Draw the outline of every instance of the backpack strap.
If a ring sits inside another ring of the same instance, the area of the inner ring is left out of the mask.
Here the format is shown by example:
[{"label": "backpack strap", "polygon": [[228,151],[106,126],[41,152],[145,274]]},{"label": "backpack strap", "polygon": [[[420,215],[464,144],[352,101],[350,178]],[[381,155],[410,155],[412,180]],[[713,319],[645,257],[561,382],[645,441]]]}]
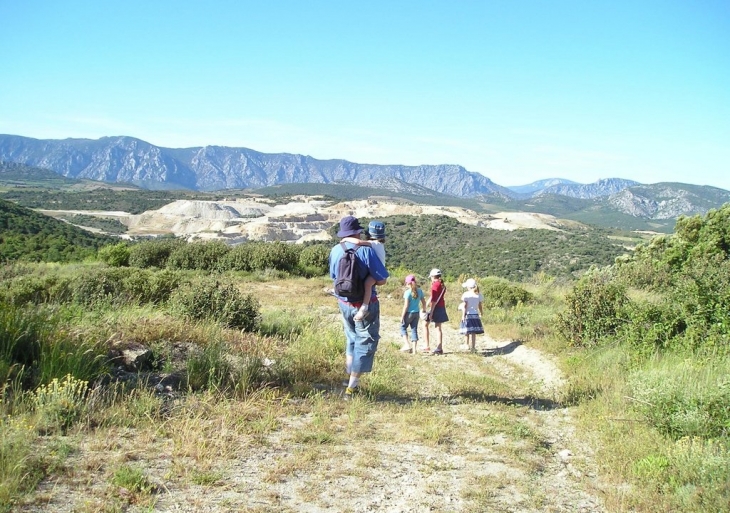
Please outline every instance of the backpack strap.
[{"label": "backpack strap", "polygon": [[441,293],[435,303],[433,303],[433,306],[436,307],[437,303],[441,301],[442,298],[445,293],[446,289],[445,285],[442,282],[442,289]]}]

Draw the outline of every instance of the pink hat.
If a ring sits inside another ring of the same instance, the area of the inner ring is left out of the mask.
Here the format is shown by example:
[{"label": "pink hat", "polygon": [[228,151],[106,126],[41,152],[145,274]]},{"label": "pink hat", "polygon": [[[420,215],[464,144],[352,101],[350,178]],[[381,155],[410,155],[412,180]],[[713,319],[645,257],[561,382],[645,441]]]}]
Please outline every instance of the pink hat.
[{"label": "pink hat", "polygon": [[405,284],[415,283],[416,281],[416,279],[414,275],[412,274],[408,274],[410,275],[407,275],[404,281],[405,281]]}]

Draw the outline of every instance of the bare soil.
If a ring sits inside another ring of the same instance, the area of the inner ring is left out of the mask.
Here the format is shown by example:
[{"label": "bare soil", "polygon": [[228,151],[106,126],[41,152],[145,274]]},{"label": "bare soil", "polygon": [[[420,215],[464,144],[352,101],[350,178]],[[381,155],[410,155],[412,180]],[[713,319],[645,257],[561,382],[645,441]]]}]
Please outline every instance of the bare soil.
[{"label": "bare soil", "polygon": [[[343,387],[324,386],[315,397],[284,399],[284,410],[274,411],[273,428],[256,433],[244,428],[244,409],[222,419],[212,416],[202,438],[200,420],[185,426],[163,426],[144,434],[120,429],[111,440],[107,431],[101,439],[89,434],[69,460],[69,468],[62,478],[46,481],[20,511],[61,511],[301,512],[310,513],[361,512],[604,512],[590,448],[577,437],[570,409],[558,404],[563,377],[550,357],[519,342],[478,336],[476,355],[460,349],[463,339],[453,327],[444,324],[444,356],[401,353],[398,320],[384,315],[381,330],[383,336],[375,365],[394,359],[411,372],[417,391],[395,398],[364,395],[346,403],[342,398]],[[121,460],[143,466],[158,488],[150,500],[135,502],[109,484],[111,468]],[[467,389],[463,383],[487,383],[488,387]],[[326,316],[335,324],[339,319],[331,310]],[[259,412],[257,423],[268,418]]]}]

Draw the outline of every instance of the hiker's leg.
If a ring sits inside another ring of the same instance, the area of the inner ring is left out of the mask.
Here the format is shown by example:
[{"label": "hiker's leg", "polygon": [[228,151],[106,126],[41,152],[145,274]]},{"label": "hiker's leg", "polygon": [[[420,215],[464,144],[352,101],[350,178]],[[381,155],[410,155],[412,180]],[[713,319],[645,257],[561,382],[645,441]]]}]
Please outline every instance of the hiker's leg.
[{"label": "hiker's leg", "polygon": [[361,322],[355,323],[355,342],[353,350],[352,374],[358,374],[371,372],[375,353],[377,349],[380,337],[379,332],[380,323],[379,314],[379,302],[375,302],[370,304],[370,311],[368,316]]},{"label": "hiker's leg", "polygon": [[424,321],[424,334],[425,346],[424,351],[430,351],[430,338],[429,321]]},{"label": "hiker's leg", "polygon": [[436,332],[437,346],[435,350],[443,351],[442,345],[442,341],[443,335],[442,330],[441,323],[436,323]]},{"label": "hiker's leg", "polygon": [[406,317],[401,321],[400,330],[402,341],[401,351],[410,351],[411,349],[408,339],[407,330],[407,313]]},{"label": "hiker's leg", "polygon": [[373,287],[376,281],[374,277],[368,274],[364,282],[364,292],[362,300],[362,305],[355,316],[354,320],[359,321],[363,320],[367,313],[369,309],[369,305],[371,298]]},{"label": "hiker's leg", "polygon": [[349,376],[352,371],[354,348],[356,340],[355,323],[353,318],[357,311],[357,308],[348,305],[338,300],[338,304],[341,314],[341,318],[343,323],[343,327],[346,340],[346,372]]}]

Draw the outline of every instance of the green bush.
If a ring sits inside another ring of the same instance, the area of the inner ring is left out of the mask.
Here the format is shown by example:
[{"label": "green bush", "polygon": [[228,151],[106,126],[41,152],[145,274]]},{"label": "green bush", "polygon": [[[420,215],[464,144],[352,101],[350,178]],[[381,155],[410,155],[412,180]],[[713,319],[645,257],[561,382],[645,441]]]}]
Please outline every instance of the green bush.
[{"label": "green bush", "polygon": [[218,268],[219,261],[229,252],[229,248],[224,242],[218,241],[208,241],[204,242],[196,242],[182,245],[176,248],[169,256],[166,266],[170,269],[193,270],[199,270],[210,271]]},{"label": "green bush", "polygon": [[37,304],[49,302],[51,293],[50,290],[55,277],[32,275],[25,275],[5,282],[6,286],[0,292],[0,301],[14,305]]},{"label": "green bush", "polygon": [[252,263],[252,255],[256,247],[256,243],[244,243],[232,247],[228,253],[219,260],[219,271],[236,271],[249,272],[253,270]]},{"label": "green bush", "polygon": [[634,356],[647,357],[661,351],[669,349],[676,344],[676,338],[685,330],[686,326],[680,312],[673,303],[662,300],[658,302],[644,301],[629,301],[624,304],[621,315],[625,316],[627,321],[618,327],[619,333],[617,338],[628,343]]},{"label": "green bush", "polygon": [[165,268],[169,257],[172,252],[179,247],[187,243],[181,239],[167,238],[163,239],[144,241],[130,247],[129,266],[140,268],[147,268],[154,267],[160,269]]},{"label": "green bush", "polygon": [[270,269],[288,272],[293,272],[297,270],[301,250],[299,246],[280,242],[248,242],[234,247],[220,260],[218,269],[222,271],[228,270],[249,272]]},{"label": "green bush", "polygon": [[121,242],[117,244],[104,246],[97,251],[97,258],[101,261],[113,267],[125,267],[129,265],[130,251],[128,244]]},{"label": "green bush", "polygon": [[71,282],[71,289],[72,301],[78,304],[88,306],[99,306],[125,303],[127,299],[123,285],[123,280],[134,270],[125,268],[89,268],[84,272],[74,277]]},{"label": "green bush", "polygon": [[566,341],[575,346],[592,346],[597,345],[605,338],[615,334],[617,329],[626,321],[619,316],[628,300],[625,287],[614,280],[610,270],[594,270],[584,275],[566,296],[566,311],[558,314],[556,319],[557,331]]},{"label": "green bush", "polygon": [[505,280],[493,278],[487,278],[479,283],[479,289],[484,298],[484,306],[488,308],[491,307],[497,307],[508,308],[533,301],[533,295],[528,291]]},{"label": "green bush", "polygon": [[294,245],[281,242],[275,242],[271,243],[254,243],[253,250],[250,256],[251,260],[251,270],[258,270],[273,269],[290,272],[295,269],[299,261],[299,247]]},{"label": "green bush", "polygon": [[727,376],[727,365],[720,369],[715,366],[699,367],[692,362],[673,362],[672,364],[638,372],[630,380],[632,395],[636,399],[634,407],[654,428],[675,440],[685,437],[698,437],[704,439],[722,439],[730,435],[730,380]]},{"label": "green bush", "polygon": [[233,284],[223,284],[211,278],[205,278],[198,283],[186,285],[176,290],[173,294],[170,301],[172,309],[194,320],[214,320],[226,327],[240,329],[246,331],[256,331],[260,323],[259,303],[252,295],[241,293]]},{"label": "green bush", "polygon": [[331,248],[330,245],[314,244],[303,248],[299,255],[299,265],[304,275],[309,277],[326,275],[329,271],[329,256]]}]

